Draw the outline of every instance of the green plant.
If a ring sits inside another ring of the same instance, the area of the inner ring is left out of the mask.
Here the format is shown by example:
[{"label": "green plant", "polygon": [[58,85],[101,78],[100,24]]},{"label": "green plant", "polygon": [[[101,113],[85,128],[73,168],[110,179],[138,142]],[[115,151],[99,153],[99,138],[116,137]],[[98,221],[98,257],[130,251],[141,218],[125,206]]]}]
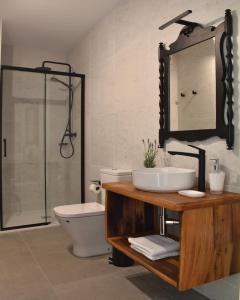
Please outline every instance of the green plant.
[{"label": "green plant", "polygon": [[147,143],[146,144],[144,139],[142,140],[144,147],[144,167],[149,168],[153,168],[157,165],[156,164],[155,160],[157,155],[158,150],[157,149],[157,144],[155,139],[154,143],[150,142],[149,138],[147,141]]}]

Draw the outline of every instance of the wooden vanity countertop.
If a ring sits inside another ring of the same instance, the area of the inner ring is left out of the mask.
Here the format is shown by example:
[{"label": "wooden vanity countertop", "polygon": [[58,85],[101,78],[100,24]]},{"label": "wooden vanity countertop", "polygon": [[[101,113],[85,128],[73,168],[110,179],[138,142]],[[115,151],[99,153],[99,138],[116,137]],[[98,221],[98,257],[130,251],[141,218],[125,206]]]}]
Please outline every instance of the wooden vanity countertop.
[{"label": "wooden vanity countertop", "polygon": [[192,198],[180,195],[176,192],[168,193],[164,192],[160,193],[150,192],[146,192],[136,189],[131,182],[115,182],[113,183],[105,183],[102,185],[104,189],[111,192],[134,199],[172,210],[177,211],[183,211],[192,209],[208,207],[212,206],[230,204],[240,202],[240,194],[236,193],[229,192],[225,192],[222,194],[210,194],[208,190],[205,196],[200,198]]}]

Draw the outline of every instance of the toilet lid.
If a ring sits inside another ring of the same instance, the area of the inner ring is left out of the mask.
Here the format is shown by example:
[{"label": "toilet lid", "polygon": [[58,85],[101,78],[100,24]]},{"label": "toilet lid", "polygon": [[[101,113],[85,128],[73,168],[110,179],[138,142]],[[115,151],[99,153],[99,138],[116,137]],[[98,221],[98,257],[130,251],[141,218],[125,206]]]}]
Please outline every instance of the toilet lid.
[{"label": "toilet lid", "polygon": [[100,215],[104,214],[105,208],[104,206],[96,202],[93,202],[89,203],[85,203],[79,204],[67,205],[59,206],[54,208],[54,211],[57,216],[64,217],[83,217],[96,215]]}]

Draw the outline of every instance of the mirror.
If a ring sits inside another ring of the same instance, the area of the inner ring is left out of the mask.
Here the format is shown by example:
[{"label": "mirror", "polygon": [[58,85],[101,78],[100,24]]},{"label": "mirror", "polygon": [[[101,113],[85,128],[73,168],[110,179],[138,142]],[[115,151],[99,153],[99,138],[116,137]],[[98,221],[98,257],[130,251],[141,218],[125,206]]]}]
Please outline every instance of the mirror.
[{"label": "mirror", "polygon": [[192,130],[201,129],[216,129],[216,73],[215,50],[215,37],[208,40],[178,52],[170,55],[170,131]]},{"label": "mirror", "polygon": [[232,41],[232,18],[230,10],[226,10],[224,22],[215,27],[212,26],[205,28],[199,24],[183,20],[176,23],[185,25],[181,31],[176,41],[170,45],[168,50],[163,43],[159,43],[159,61],[160,95],[160,117],[159,144],[162,149],[166,140],[170,138],[174,138],[191,142],[206,139],[210,137],[217,136],[226,140],[228,150],[232,149],[234,141],[233,108],[233,88],[232,84],[233,80],[232,73],[233,69],[232,60],[233,56],[232,51],[233,46]]}]

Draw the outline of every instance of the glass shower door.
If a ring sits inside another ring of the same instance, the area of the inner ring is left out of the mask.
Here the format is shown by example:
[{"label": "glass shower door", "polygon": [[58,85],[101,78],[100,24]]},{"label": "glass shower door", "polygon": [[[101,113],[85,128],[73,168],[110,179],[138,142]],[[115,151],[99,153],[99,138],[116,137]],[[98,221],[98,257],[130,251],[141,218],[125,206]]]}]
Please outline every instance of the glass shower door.
[{"label": "glass shower door", "polygon": [[[81,78],[71,78],[71,96],[70,113],[69,110],[69,77],[65,75],[54,75],[48,74],[46,77],[46,160],[46,193],[48,213],[49,220],[54,222],[54,218],[53,208],[60,205],[73,204],[81,202],[81,156]],[[71,131],[74,135],[71,141],[67,135],[66,129],[68,122],[71,122]]]},{"label": "glass shower door", "polygon": [[47,222],[46,210],[45,183],[45,120],[46,116],[45,111],[46,104],[44,94],[44,74],[32,72],[24,71],[19,68],[3,68],[2,71],[2,191],[1,224],[3,229],[36,225]]}]

